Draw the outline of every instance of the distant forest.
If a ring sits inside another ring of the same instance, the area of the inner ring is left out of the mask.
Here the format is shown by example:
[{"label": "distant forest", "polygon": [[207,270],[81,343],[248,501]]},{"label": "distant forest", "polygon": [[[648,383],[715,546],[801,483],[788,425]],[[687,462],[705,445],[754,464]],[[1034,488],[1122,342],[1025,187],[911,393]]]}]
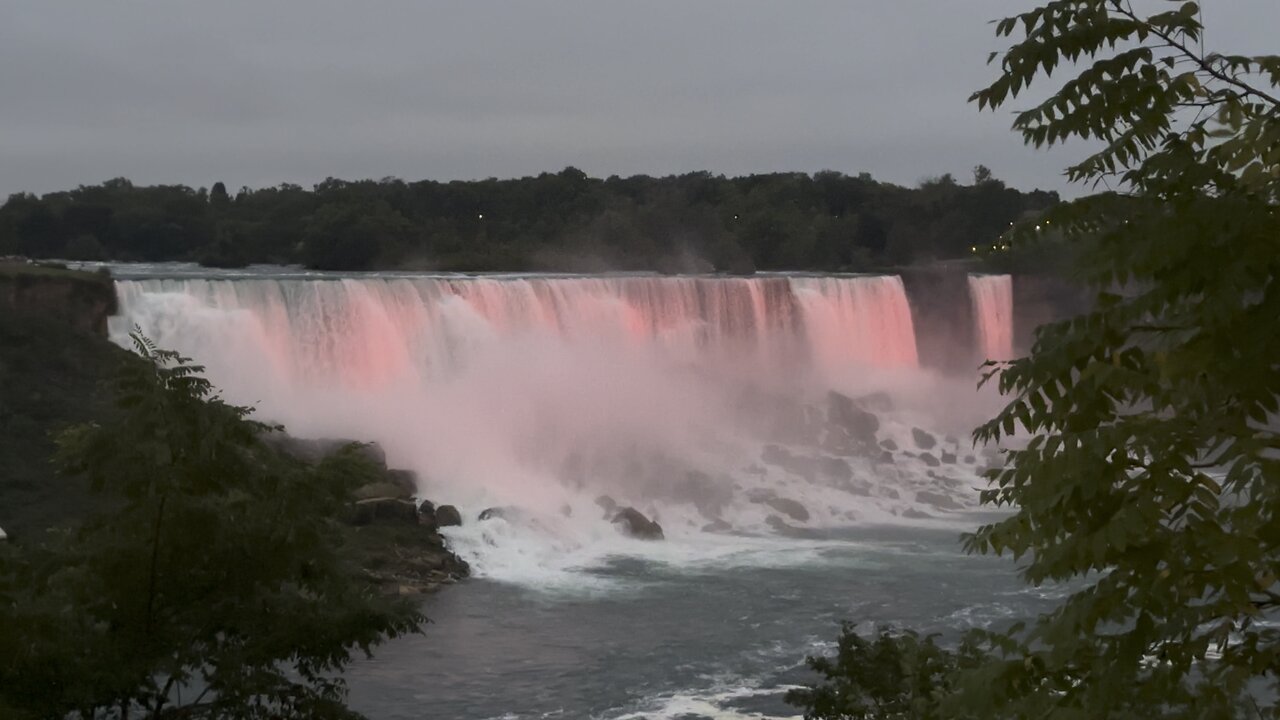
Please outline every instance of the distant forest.
[{"label": "distant forest", "polygon": [[989,247],[1014,220],[1058,203],[1057,193],[1011,189],[980,165],[967,185],[947,174],[909,188],[836,172],[767,174],[728,178],[703,172],[657,178],[647,176],[592,178],[576,168],[521,179],[441,182],[394,179],[347,181],[331,178],[309,189],[290,184],[230,194],[221,182],[197,189],[179,185],[137,186],[123,178],[46,195],[14,194],[0,208],[0,254],[77,260],[192,261],[225,268],[257,263],[296,264],[328,270],[407,269],[454,271],[572,271],[632,270],[747,273],[757,270],[859,271],[928,260],[969,256],[974,246]]}]

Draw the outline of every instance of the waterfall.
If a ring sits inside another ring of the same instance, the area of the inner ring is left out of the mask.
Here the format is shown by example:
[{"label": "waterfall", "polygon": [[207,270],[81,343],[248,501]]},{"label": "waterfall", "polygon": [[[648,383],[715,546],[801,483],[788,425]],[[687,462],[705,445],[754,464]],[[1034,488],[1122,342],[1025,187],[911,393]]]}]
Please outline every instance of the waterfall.
[{"label": "waterfall", "polygon": [[970,294],[976,322],[978,347],[984,360],[1007,360],[1013,358],[1013,304],[1012,279],[1010,275],[970,275],[968,279]]},{"label": "waterfall", "polygon": [[115,323],[117,334],[137,324],[162,346],[173,346],[209,364],[217,374],[230,373],[229,391],[260,384],[260,397],[297,382],[321,382],[364,387],[410,378],[437,379],[464,366],[486,347],[539,340],[582,348],[613,347],[661,357],[664,361],[725,371],[793,369],[800,364],[825,373],[860,367],[916,367],[917,359],[910,309],[899,277],[826,278],[558,277],[504,278],[374,277],[315,280],[262,278],[240,279],[183,278],[118,281],[123,315]]},{"label": "waterfall", "polygon": [[520,526],[469,522],[453,536],[469,559],[483,558],[480,571],[515,577],[529,569],[573,564],[575,553],[606,553],[620,538],[595,503],[602,494],[661,519],[668,536],[694,533],[716,520],[759,534],[777,532],[776,508],[765,501],[778,493],[805,506],[812,524],[915,521],[941,511],[930,503],[946,494],[950,510],[970,503],[965,484],[939,477],[913,453],[898,453],[887,468],[883,446],[859,444],[867,419],[846,407],[851,397],[879,395],[873,432],[903,448],[914,442],[912,430],[970,397],[918,366],[915,323],[902,280],[896,276],[811,277],[771,275],[750,277],[326,275],[255,270],[241,274],[117,278],[120,314],[110,320],[113,339],[124,344],[135,325],[159,346],[193,357],[230,403],[252,406],[261,420],[282,423],[293,436],[377,441],[391,466],[413,470],[423,497],[458,505],[471,518],[488,506],[514,507],[528,514]]}]

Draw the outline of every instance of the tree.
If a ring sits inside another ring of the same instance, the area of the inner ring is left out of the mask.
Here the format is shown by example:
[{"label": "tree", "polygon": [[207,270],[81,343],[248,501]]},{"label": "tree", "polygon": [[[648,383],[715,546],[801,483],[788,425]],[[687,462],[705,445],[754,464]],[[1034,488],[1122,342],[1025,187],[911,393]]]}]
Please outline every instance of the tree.
[{"label": "tree", "polygon": [[940,705],[958,717],[1236,717],[1245,710],[1280,717],[1280,632],[1274,623],[1280,604],[1280,362],[1280,100],[1280,57],[1224,55],[1203,50],[1200,15],[1195,2],[1181,2],[1154,14],[1140,14],[1122,0],[1073,0],[1048,4],[996,23],[997,35],[1019,38],[997,58],[1003,73],[972,97],[981,108],[1001,108],[1036,81],[1076,62],[1077,70],[1048,99],[1016,115],[1013,128],[1035,147],[1080,137],[1103,147],[1066,171],[1070,179],[1104,191],[1051,209],[1007,238],[1016,246],[1032,245],[1050,224],[1078,259],[1078,278],[1097,292],[1089,313],[1039,328],[1030,356],[988,368],[987,376],[1010,398],[1005,410],[974,433],[980,443],[1022,438],[1002,469],[989,472],[984,504],[1013,509],[1012,514],[965,537],[967,551],[1013,556],[1029,584],[1064,583],[1072,592],[1059,607],[1024,626],[972,636],[989,654],[987,660],[952,677],[956,692]]},{"label": "tree", "polygon": [[129,364],[116,387],[119,418],[113,425],[78,427],[61,436],[59,461],[64,471],[84,475],[101,498],[103,510],[49,548],[3,548],[0,561],[0,713],[6,717],[352,718],[339,671],[359,652],[389,637],[417,630],[423,618],[403,601],[376,596],[338,553],[340,535],[335,521],[353,486],[370,478],[373,468],[351,447],[312,467],[269,449],[261,437],[273,429],[248,419],[249,410],[224,403],[189,361],[134,337],[143,360]]},{"label": "tree", "polygon": [[209,201],[215,208],[220,210],[225,208],[230,204],[231,200],[224,183],[220,181],[213,184],[209,194]]}]

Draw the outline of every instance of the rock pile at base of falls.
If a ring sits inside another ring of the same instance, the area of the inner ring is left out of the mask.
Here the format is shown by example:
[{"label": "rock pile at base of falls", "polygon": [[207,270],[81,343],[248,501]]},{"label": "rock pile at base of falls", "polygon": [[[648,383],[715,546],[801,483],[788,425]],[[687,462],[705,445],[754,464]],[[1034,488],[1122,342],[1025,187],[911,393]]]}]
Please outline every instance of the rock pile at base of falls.
[{"label": "rock pile at base of falls", "polygon": [[450,550],[446,540],[439,532],[439,528],[462,524],[457,507],[414,500],[419,486],[412,471],[387,468],[385,454],[376,443],[363,444],[341,439],[300,439],[281,433],[270,433],[263,436],[265,442],[279,451],[308,463],[318,463],[330,454],[353,444],[376,469],[376,479],[356,488],[342,518],[348,526],[346,549],[365,570],[366,578],[385,594],[414,595],[433,591],[469,575],[469,565]]}]

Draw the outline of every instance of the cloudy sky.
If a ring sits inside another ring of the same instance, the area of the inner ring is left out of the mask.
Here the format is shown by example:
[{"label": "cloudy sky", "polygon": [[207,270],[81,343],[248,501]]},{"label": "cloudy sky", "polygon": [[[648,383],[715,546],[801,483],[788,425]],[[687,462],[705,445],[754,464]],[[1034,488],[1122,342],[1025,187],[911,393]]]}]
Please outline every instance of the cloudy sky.
[{"label": "cloudy sky", "polygon": [[[287,182],[309,185],[329,176],[455,179],[521,176],[575,165],[593,175],[662,174],[705,169],[720,173],[834,169],[908,184],[949,171],[965,179],[980,162],[1014,185],[1064,190],[1059,170],[1079,152],[1035,152],[1008,131],[1010,114],[981,113],[965,102],[968,94],[991,78],[985,55],[1000,47],[987,21],[1035,4],[1010,0],[679,0],[609,0],[337,2],[316,0],[157,2],[7,2],[0,4],[0,197],[19,191],[45,192],[125,175],[136,182],[259,187]],[[1236,52],[1279,52],[1280,0],[1203,0],[1210,46]]]}]

